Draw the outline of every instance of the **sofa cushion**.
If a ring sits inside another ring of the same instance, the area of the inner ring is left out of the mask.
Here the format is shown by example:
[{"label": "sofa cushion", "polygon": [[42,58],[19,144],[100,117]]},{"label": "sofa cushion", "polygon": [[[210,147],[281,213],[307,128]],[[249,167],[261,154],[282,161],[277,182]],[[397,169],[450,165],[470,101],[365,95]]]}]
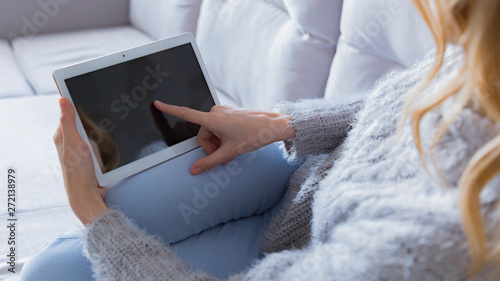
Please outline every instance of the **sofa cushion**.
[{"label": "sofa cushion", "polygon": [[326,98],[341,98],[347,95],[363,94],[371,88],[377,80],[390,71],[408,67],[424,57],[434,46],[433,39],[427,26],[418,12],[414,7],[411,0],[375,0],[371,1],[345,0],[343,4],[341,27],[341,34],[338,45],[337,52],[332,65],[331,73],[325,95]]},{"label": "sofa cushion", "polygon": [[197,33],[197,42],[222,103],[262,109],[271,109],[276,102],[284,100],[293,100],[309,97],[323,97],[327,79],[338,39],[342,1],[338,0],[257,0],[251,1],[203,0],[201,9]]},{"label": "sofa cushion", "polygon": [[16,61],[10,45],[6,40],[0,40],[0,86],[0,98],[8,97],[25,96],[33,95],[34,94],[31,88],[27,82]]},{"label": "sofa cushion", "polygon": [[130,21],[132,25],[140,29],[156,39],[161,39],[176,35],[181,33],[188,32],[195,34],[199,11],[201,4],[201,0],[130,0]]},{"label": "sofa cushion", "polygon": [[68,33],[61,33],[41,35],[28,40],[26,39],[17,39],[13,41],[13,49],[21,67],[30,83],[38,95],[57,93],[58,91],[52,76],[53,71],[59,68],[72,64],[143,44],[153,41],[149,36],[134,28],[129,26],[120,27],[80,31]]},{"label": "sofa cushion", "polygon": [[30,38],[36,35],[47,33],[66,31],[124,25],[128,23],[129,0],[87,0],[83,1],[63,0],[0,0],[0,37],[5,37],[11,40],[17,37]]},{"label": "sofa cushion", "polygon": [[[10,168],[15,169],[17,182],[16,195],[16,215],[22,223],[22,229],[16,235],[16,244],[23,246],[16,248],[16,274],[7,271],[6,259],[2,258],[2,266],[0,266],[0,280],[19,280],[19,273],[25,260],[38,248],[62,232],[66,232],[81,226],[81,223],[71,210],[65,190],[56,148],[52,139],[59,122],[60,112],[57,95],[1,99],[0,104],[0,153],[1,157],[0,170],[6,172]],[[7,217],[7,209],[3,208],[0,212],[0,219],[5,221]],[[6,188],[1,196],[1,200],[7,203]],[[3,235],[7,232],[0,231]]]}]

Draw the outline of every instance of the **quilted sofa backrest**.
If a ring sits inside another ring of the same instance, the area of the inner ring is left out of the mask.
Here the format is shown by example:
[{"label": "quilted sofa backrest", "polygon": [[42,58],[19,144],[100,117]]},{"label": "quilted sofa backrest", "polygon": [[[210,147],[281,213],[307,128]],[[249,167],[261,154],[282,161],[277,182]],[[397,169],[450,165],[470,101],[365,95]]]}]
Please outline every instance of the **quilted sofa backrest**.
[{"label": "quilted sofa backrest", "polygon": [[196,27],[202,0],[130,0],[130,10],[129,15],[131,24],[140,29],[155,39],[161,39],[187,32],[196,33]]},{"label": "quilted sofa backrest", "polygon": [[429,30],[410,0],[205,0],[130,0],[130,20],[132,24],[157,39],[188,31],[195,33],[203,57],[222,103],[252,108],[271,109],[276,102],[304,98],[343,98],[366,93],[382,77],[390,71],[406,68],[424,57],[434,46]]},{"label": "quilted sofa backrest", "polygon": [[342,98],[355,95],[362,95],[372,88],[375,82],[388,72],[409,67],[422,58],[434,47],[434,41],[426,24],[410,0],[344,0],[341,24],[341,32],[336,55],[333,62],[325,95],[327,99]]},{"label": "quilted sofa backrest", "polygon": [[323,97],[330,68],[338,40],[342,0],[203,0],[198,21],[197,42],[214,84],[223,103],[251,108],[271,109],[276,102],[284,100],[293,100],[310,97]]}]

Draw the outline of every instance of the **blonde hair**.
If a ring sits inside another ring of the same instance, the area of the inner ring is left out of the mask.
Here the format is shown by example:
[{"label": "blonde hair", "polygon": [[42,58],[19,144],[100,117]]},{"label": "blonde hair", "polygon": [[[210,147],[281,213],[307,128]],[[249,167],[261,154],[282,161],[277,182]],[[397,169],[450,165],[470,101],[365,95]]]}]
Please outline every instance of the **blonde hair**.
[{"label": "blonde hair", "polygon": [[[416,144],[421,158],[425,166],[424,155],[420,135],[419,125],[424,115],[452,96],[456,97],[456,103],[457,109],[454,115],[442,121],[434,139],[437,140],[446,133],[450,125],[461,111],[466,107],[473,107],[486,117],[496,122],[500,120],[500,0],[437,0],[433,1],[425,0],[412,0],[421,13],[431,30],[436,42],[436,59],[430,71],[415,87],[405,105],[401,126],[405,121],[411,115],[411,125]],[[500,173],[500,135],[495,138],[478,150],[468,163],[459,181],[460,197],[460,207],[464,231],[467,238],[471,261],[470,273],[476,275],[487,262],[500,262],[500,241],[488,241],[481,213],[480,194],[487,183],[493,178]],[[423,99],[421,95],[438,73],[443,64],[447,43],[457,44],[463,47],[464,53],[463,65],[456,77],[440,91]],[[497,243],[491,248],[487,247],[489,242]],[[436,142],[430,148],[431,154]]]}]

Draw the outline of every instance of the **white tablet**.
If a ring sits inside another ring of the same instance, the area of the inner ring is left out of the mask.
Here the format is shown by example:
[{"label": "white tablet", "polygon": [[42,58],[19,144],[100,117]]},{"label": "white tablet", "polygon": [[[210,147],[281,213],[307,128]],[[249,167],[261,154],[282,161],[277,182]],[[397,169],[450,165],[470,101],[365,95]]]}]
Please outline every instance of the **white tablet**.
[{"label": "white tablet", "polygon": [[90,145],[97,179],[102,187],[137,173],[189,151],[200,146],[195,139],[199,126],[163,113],[155,108],[153,104],[154,100],[159,100],[169,104],[184,106],[207,112],[215,105],[219,103],[192,34],[188,33],[162,40],[59,69],[52,74],[62,96],[68,98],[77,110],[76,124],[81,137]]}]

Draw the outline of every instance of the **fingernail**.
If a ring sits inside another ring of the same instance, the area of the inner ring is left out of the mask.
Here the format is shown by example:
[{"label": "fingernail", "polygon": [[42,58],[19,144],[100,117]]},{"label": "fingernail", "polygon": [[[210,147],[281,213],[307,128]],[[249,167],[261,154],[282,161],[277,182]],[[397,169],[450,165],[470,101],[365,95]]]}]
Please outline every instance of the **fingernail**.
[{"label": "fingernail", "polygon": [[200,174],[201,173],[201,169],[198,167],[193,169],[193,174],[196,175]]},{"label": "fingernail", "polygon": [[155,105],[159,105],[163,104],[161,101],[157,100],[154,101]]}]

